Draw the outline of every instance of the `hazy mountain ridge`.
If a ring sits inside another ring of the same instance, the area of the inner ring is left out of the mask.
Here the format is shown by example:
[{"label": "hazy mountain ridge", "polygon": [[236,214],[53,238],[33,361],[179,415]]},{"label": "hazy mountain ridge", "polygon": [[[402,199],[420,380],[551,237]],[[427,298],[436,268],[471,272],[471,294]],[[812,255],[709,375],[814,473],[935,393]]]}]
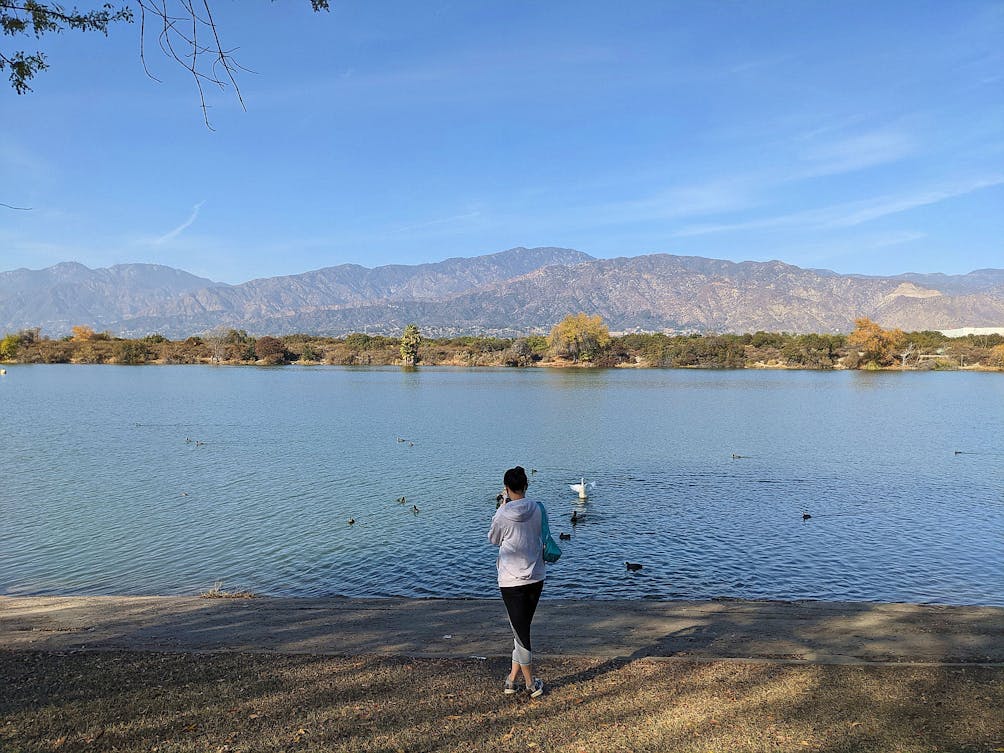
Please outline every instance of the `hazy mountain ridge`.
[{"label": "hazy mountain ridge", "polygon": [[65,334],[75,324],[87,324],[98,329],[112,328],[141,311],[154,308],[192,291],[214,288],[222,284],[170,267],[152,264],[122,264],[94,270],[75,262],[64,262],[42,270],[19,269],[0,273],[0,327],[10,331],[21,328],[39,326],[49,334]]},{"label": "hazy mountain ridge", "polygon": [[567,314],[582,311],[601,315],[613,330],[847,332],[855,316],[869,316],[885,326],[911,330],[1004,325],[1004,270],[984,269],[964,275],[918,274],[876,277],[807,269],[780,262],[740,262],[660,254],[599,260],[568,248],[518,248],[494,254],[418,265],[391,265],[373,268],[345,264],[290,276],[257,279],[238,285],[219,284],[171,268],[154,265],[118,265],[102,271],[67,262],[45,270],[0,273],[0,328],[10,330],[39,325],[49,336],[63,334],[76,323],[132,337],[156,332],[178,338],[220,326],[240,328],[256,334],[306,332],[337,335],[355,331],[396,334],[412,320],[431,335],[545,331]]},{"label": "hazy mountain ridge", "polygon": [[290,316],[296,313],[350,306],[365,306],[378,302],[397,300],[438,300],[495,282],[516,277],[546,265],[574,263],[593,259],[582,252],[556,248],[516,249],[467,259],[453,258],[441,262],[416,265],[389,265],[370,269],[357,265],[341,265],[290,276],[258,279],[234,286],[201,290],[183,296],[157,311],[139,312],[141,316],[190,317],[212,312],[229,312],[240,321],[258,321],[269,318]]}]

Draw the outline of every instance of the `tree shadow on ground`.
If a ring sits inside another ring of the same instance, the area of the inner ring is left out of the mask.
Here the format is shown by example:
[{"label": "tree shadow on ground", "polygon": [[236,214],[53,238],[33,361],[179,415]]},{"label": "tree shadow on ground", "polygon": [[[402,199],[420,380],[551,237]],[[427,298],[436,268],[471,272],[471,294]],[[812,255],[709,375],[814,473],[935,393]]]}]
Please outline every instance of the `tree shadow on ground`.
[{"label": "tree shadow on ground", "polygon": [[7,751],[147,750],[170,751],[241,750],[528,751],[711,751],[813,750],[828,753],[863,750],[989,750],[1004,737],[1001,718],[992,712],[1004,702],[1004,669],[987,667],[954,667],[806,665],[639,659],[593,672],[602,662],[577,659],[546,659],[540,667],[550,677],[561,678],[541,700],[501,695],[501,663],[464,660],[223,653],[198,655],[87,651],[68,654],[2,651],[0,669],[6,682],[0,701],[0,745]]},{"label": "tree shadow on ground", "polygon": [[[491,644],[507,651],[511,637],[500,606],[493,602],[371,602],[322,605],[315,602],[226,604],[191,601],[165,614],[150,600],[98,620],[84,609],[51,601],[29,614],[0,610],[0,636],[21,650],[0,652],[0,747],[11,750],[258,750],[262,749],[412,751],[457,750],[653,751],[870,750],[985,750],[1004,745],[1004,724],[994,710],[1004,706],[1004,667],[878,662],[874,659],[977,661],[1000,656],[1002,624],[997,610],[927,610],[901,605],[805,605],[764,602],[597,606],[590,602],[544,602],[534,629],[540,669],[549,691],[539,702],[500,694],[508,659],[408,658],[408,653]],[[813,656],[850,664],[785,664]],[[595,652],[594,658],[569,658],[568,646]],[[343,649],[332,655],[312,655],[317,646]],[[48,651],[31,651],[33,636]],[[145,652],[114,650],[122,645],[143,648]]]}]

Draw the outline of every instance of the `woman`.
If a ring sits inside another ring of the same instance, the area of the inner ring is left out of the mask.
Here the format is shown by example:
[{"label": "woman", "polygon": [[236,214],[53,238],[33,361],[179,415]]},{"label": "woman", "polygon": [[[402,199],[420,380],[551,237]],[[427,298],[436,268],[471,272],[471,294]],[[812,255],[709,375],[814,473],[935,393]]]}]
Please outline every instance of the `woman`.
[{"label": "woman", "polygon": [[524,469],[518,466],[506,471],[504,475],[505,494],[493,518],[488,535],[489,541],[500,549],[497,560],[498,582],[514,635],[514,647],[511,670],[504,684],[504,694],[517,693],[516,683],[521,673],[525,687],[534,699],[544,693],[543,681],[533,676],[530,634],[531,622],[541,594],[545,575],[545,565],[542,554],[542,510],[539,504],[526,498],[528,480]]}]

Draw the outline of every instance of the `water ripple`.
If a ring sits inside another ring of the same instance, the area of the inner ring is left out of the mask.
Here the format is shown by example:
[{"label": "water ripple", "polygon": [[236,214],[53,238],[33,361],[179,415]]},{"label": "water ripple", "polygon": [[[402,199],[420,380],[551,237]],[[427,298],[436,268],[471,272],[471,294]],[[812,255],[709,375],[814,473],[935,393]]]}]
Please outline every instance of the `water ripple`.
[{"label": "water ripple", "polygon": [[[6,440],[0,447],[4,481],[0,502],[0,594],[184,594],[209,588],[216,582],[276,595],[333,596],[487,597],[495,595],[494,550],[484,539],[503,469],[517,463],[533,469],[531,495],[547,503],[554,531],[572,533],[560,563],[549,568],[547,594],[552,597],[667,599],[742,598],[895,601],[1004,605],[1004,473],[1000,443],[1004,424],[1004,380],[995,374],[882,375],[751,372],[548,372],[536,370],[253,369],[15,366],[1,384]],[[582,476],[597,483],[584,503],[567,488]],[[626,559],[645,564],[639,572],[627,572]],[[585,518],[576,526],[568,521],[573,509]]]}]

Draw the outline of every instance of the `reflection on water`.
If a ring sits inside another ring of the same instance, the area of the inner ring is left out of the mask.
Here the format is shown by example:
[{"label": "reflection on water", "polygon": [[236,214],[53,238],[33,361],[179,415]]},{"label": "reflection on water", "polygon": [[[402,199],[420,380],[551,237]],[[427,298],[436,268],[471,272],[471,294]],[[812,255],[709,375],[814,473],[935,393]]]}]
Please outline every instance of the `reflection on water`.
[{"label": "reflection on water", "polygon": [[[276,595],[494,596],[494,550],[484,538],[504,469],[518,463],[533,470],[531,494],[548,505],[554,532],[570,533],[561,562],[549,568],[546,597],[745,598],[905,601],[1004,605],[1004,378],[1000,374],[713,371],[376,369],[59,366],[12,366],[1,382],[0,593],[175,594],[202,591],[217,581]],[[584,502],[569,487],[583,477],[594,484]],[[625,560],[644,564],[639,572],[627,572]],[[585,519],[573,526],[568,518],[577,510]]]}]

